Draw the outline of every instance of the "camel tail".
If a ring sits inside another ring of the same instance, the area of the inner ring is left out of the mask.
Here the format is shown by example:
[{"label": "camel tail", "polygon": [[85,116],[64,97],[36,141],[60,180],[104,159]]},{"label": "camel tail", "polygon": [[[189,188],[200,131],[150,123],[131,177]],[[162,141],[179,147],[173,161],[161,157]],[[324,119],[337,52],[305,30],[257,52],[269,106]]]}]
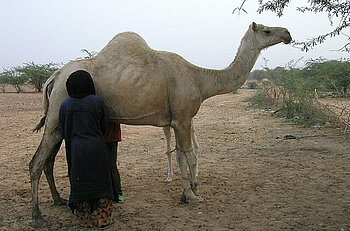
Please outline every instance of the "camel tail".
[{"label": "camel tail", "polygon": [[37,132],[44,126],[46,119],[49,106],[49,97],[53,88],[54,80],[58,73],[58,71],[56,71],[45,83],[43,89],[43,112],[42,116],[40,120],[32,130],[33,132]]}]

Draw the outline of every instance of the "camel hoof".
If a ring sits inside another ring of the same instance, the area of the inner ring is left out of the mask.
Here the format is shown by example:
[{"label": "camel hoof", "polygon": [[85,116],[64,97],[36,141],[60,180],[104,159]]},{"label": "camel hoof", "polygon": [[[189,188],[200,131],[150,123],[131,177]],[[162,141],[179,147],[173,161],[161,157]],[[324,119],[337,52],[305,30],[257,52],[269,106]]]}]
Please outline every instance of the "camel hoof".
[{"label": "camel hoof", "polygon": [[186,197],[184,193],[181,195],[180,202],[182,204],[193,204],[203,202],[204,200],[203,198],[199,196],[195,196],[195,197],[189,199],[187,198]]},{"label": "camel hoof", "polygon": [[195,198],[193,198],[189,199],[188,203],[191,204],[199,203],[204,201],[204,199],[203,198],[199,196],[195,196]]},{"label": "camel hoof", "polygon": [[36,229],[44,227],[44,221],[40,219],[35,219],[37,220],[33,220],[31,223],[31,226]]},{"label": "camel hoof", "polygon": [[60,197],[61,198],[55,199],[54,200],[54,205],[67,205],[68,204],[68,200],[64,199]]},{"label": "camel hoof", "polygon": [[193,191],[194,195],[198,196],[199,192],[199,188],[198,187],[194,187],[193,189],[192,187],[192,193]]},{"label": "camel hoof", "polygon": [[180,203],[183,204],[188,204],[189,203],[184,193],[183,192],[180,199]]},{"label": "camel hoof", "polygon": [[32,219],[31,226],[34,228],[40,228],[44,226],[44,220],[40,212],[36,213],[38,212],[34,212]]}]

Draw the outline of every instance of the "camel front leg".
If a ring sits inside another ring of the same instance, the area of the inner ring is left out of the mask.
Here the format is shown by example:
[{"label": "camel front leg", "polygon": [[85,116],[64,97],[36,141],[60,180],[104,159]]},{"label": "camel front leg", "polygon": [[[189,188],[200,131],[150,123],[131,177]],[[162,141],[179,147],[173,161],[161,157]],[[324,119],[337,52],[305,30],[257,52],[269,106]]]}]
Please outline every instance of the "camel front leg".
[{"label": "camel front leg", "polygon": [[49,134],[44,132],[44,134],[40,144],[38,148],[29,165],[30,177],[31,182],[32,204],[32,225],[35,227],[39,227],[43,224],[43,220],[42,215],[40,211],[39,204],[38,192],[39,186],[39,181],[43,170],[45,166],[49,160],[53,150],[58,143],[63,142],[57,129]]},{"label": "camel front leg", "polygon": [[[192,150],[191,135],[191,125],[187,126],[183,126],[175,129],[176,143],[177,157],[177,161],[179,165],[182,176],[182,182],[184,191],[183,194],[182,201],[190,203],[199,202],[204,200],[199,196],[195,196],[198,192],[198,184],[196,175],[195,171],[197,163],[196,156]],[[187,165],[189,170],[189,176],[188,178],[187,171]]]},{"label": "camel front leg", "polygon": [[198,183],[196,171],[198,169],[197,166],[198,166],[197,164],[198,162],[197,157],[193,151],[194,150],[189,150],[191,151],[184,151],[184,152],[189,169],[191,184],[191,188],[195,195],[198,195]]},{"label": "camel front leg", "polygon": [[187,170],[188,163],[187,162],[187,157],[185,153],[179,150],[177,150],[177,161],[179,165],[182,177],[183,194],[181,200],[182,202],[187,203],[194,203],[203,201],[203,200],[200,196],[196,196],[194,192],[198,192],[197,188],[198,184],[197,184],[196,180],[194,181],[188,177]]},{"label": "camel front leg", "polygon": [[196,156],[196,165],[197,163],[195,170],[196,177],[198,177],[199,172],[198,157],[199,157],[198,154],[199,146],[198,141],[196,135],[196,131],[194,126],[193,119],[191,121],[191,137],[193,145],[193,149]]},{"label": "camel front leg", "polygon": [[64,199],[60,197],[60,196],[55,185],[55,183],[53,173],[54,164],[55,158],[59,150],[62,143],[62,140],[56,144],[52,150],[49,156],[49,158],[45,165],[44,166],[44,172],[49,185],[50,191],[55,205],[65,205],[67,204],[67,200]]},{"label": "camel front leg", "polygon": [[168,127],[163,127],[163,131],[166,139],[166,154],[168,158],[168,175],[166,180],[164,181],[168,182],[171,182],[172,180],[172,176],[173,174],[171,157],[172,153],[171,148],[171,133],[169,125]]}]

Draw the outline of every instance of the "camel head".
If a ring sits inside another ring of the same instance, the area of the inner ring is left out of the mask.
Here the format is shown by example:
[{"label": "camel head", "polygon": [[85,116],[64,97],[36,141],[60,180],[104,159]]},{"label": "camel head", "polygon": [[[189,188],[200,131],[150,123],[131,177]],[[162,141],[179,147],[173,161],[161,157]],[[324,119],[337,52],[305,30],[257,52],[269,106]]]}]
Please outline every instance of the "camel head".
[{"label": "camel head", "polygon": [[254,41],[250,41],[255,47],[259,49],[263,49],[274,45],[282,42],[285,44],[287,44],[291,42],[292,38],[288,30],[284,28],[278,27],[271,27],[265,26],[261,24],[256,24],[254,21],[250,26],[248,31],[247,34],[250,35],[249,38]]}]

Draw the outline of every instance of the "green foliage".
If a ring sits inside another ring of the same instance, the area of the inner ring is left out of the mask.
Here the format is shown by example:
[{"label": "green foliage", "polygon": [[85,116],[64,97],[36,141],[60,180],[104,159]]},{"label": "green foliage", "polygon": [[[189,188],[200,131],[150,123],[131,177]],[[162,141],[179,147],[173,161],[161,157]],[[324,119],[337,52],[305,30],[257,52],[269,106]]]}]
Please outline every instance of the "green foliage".
[{"label": "green foliage", "polygon": [[309,88],[307,84],[305,84],[305,80],[298,75],[299,71],[297,70],[288,70],[290,71],[285,71],[281,78],[275,80],[274,82],[279,89],[282,94],[282,107],[277,111],[277,115],[290,119],[297,123],[302,125],[309,126],[327,123],[326,118],[315,97],[313,89]]},{"label": "green foliage", "polygon": [[36,64],[33,62],[30,63],[25,63],[24,66],[18,67],[13,67],[9,69],[4,69],[0,74],[0,85],[1,91],[5,92],[5,87],[7,84],[11,85],[15,88],[18,93],[22,91],[22,85],[27,84],[33,86],[36,91],[41,92],[42,86],[45,82],[57,69],[58,65],[53,63],[45,64]]},{"label": "green foliage", "polygon": [[26,81],[25,77],[20,74],[16,69],[17,68],[12,68],[10,69],[5,69],[1,74],[1,75],[4,79],[8,81],[8,84],[12,85],[16,90],[17,94],[18,93],[22,92],[22,87],[25,83]]},{"label": "green foliage", "polygon": [[258,83],[254,81],[253,82],[249,82],[247,83],[248,89],[257,89],[258,87]]},{"label": "green foliage", "polygon": [[[336,25],[332,30],[326,33],[313,38],[306,41],[299,41],[301,42],[294,41],[292,44],[301,46],[301,49],[307,51],[317,45],[323,43],[326,39],[334,37],[340,35],[344,30],[350,26],[350,0],[309,0],[307,5],[301,5],[297,7],[297,11],[304,13],[305,12],[322,13],[326,13],[330,23],[333,27],[335,24],[332,22],[338,21]],[[285,8],[287,7],[291,0],[270,0],[266,1],[262,0],[259,0],[259,7],[258,12],[261,13],[265,11],[271,11],[277,14],[278,17],[281,17]],[[350,37],[349,40],[341,49],[342,51],[350,52]]]},{"label": "green foliage", "polygon": [[283,74],[286,73],[286,68],[282,67],[277,67],[273,69],[265,68],[265,69],[267,72],[269,76],[268,80],[269,79],[272,80],[276,80],[280,79]]},{"label": "green foliage", "polygon": [[306,79],[308,84],[312,84],[314,89],[317,89],[318,91],[339,93],[343,97],[347,96],[350,85],[350,61],[345,61],[329,60],[331,61],[323,60],[313,60],[315,61],[308,62],[306,68],[304,68],[303,73],[304,78]]},{"label": "green foliage", "polygon": [[6,91],[5,87],[6,87],[7,84],[8,86],[9,81],[7,76],[3,73],[0,73],[0,88],[2,92],[5,92]]},{"label": "green foliage", "polygon": [[[301,3],[298,2],[299,6],[295,9],[302,13],[307,12],[311,12],[319,15],[322,17],[327,17],[330,23],[333,28],[328,33],[321,34],[316,37],[309,39],[305,41],[293,41],[292,43],[296,46],[300,46],[302,50],[307,51],[318,45],[322,43],[326,40],[340,35],[348,28],[350,27],[350,0],[308,0],[307,2]],[[258,0],[259,4],[258,12],[261,13],[268,11],[275,13],[278,17],[282,17],[284,12],[285,8],[289,7],[291,0]],[[350,37],[346,36],[348,37],[348,42],[340,48],[341,51],[350,52]],[[242,4],[238,7],[234,9],[233,14],[236,10],[241,11],[248,13],[244,8],[244,5],[247,0],[242,0]]]},{"label": "green foliage", "polygon": [[249,75],[248,80],[253,80],[262,81],[264,79],[268,79],[269,77],[268,73],[264,70],[256,70],[252,71]]},{"label": "green foliage", "polygon": [[267,94],[266,95],[262,89],[258,89],[258,91],[251,97],[246,101],[250,102],[253,106],[266,109],[270,109],[270,108],[272,105],[272,100]]},{"label": "green foliage", "polygon": [[249,100],[253,105],[266,108],[272,108],[276,109],[276,115],[289,119],[299,124],[306,126],[321,125],[327,122],[333,122],[337,121],[336,117],[329,111],[328,111],[320,104],[315,96],[315,92],[326,91],[338,92],[338,89],[342,89],[342,95],[344,97],[349,87],[350,62],[318,60],[317,62],[315,61],[308,62],[306,67],[302,69],[296,68],[284,68],[278,67],[274,69],[270,69],[266,68],[264,71],[269,74],[270,81],[264,81],[261,87],[255,95]]},{"label": "green foliage", "polygon": [[36,64],[33,62],[29,63],[25,63],[23,67],[17,67],[16,70],[18,72],[22,75],[22,77],[26,79],[27,83],[33,86],[36,91],[40,92],[44,83],[57,69],[57,64],[52,63],[46,64]]},{"label": "green foliage", "polygon": [[281,74],[285,71],[285,68],[283,67],[277,67],[273,69],[270,69],[266,67],[262,70],[260,69],[252,71],[249,75],[248,80],[254,80],[261,81],[265,79],[270,80],[276,79],[280,78]]},{"label": "green foliage", "polygon": [[84,52],[84,56],[80,57],[79,57],[75,60],[82,60],[91,58],[95,56],[95,54],[96,56],[98,52],[92,51],[91,52],[86,49],[82,49],[83,50],[81,50],[83,54]]}]

